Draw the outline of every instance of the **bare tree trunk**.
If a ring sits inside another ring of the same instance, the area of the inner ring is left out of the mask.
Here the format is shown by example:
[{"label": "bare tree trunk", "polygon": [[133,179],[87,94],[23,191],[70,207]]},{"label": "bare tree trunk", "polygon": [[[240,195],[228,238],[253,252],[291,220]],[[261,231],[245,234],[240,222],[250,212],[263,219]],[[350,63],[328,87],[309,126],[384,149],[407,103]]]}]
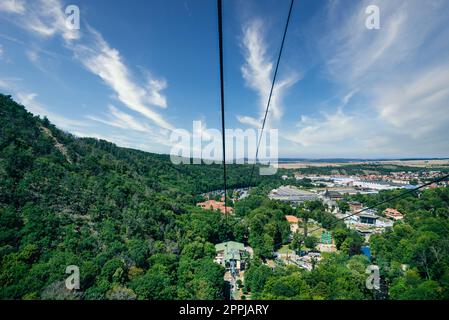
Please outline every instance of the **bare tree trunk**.
[{"label": "bare tree trunk", "polygon": [[422,264],[425,270],[426,276],[428,280],[431,280],[431,278],[429,270],[427,261],[427,257],[425,252],[424,249],[421,253]]}]

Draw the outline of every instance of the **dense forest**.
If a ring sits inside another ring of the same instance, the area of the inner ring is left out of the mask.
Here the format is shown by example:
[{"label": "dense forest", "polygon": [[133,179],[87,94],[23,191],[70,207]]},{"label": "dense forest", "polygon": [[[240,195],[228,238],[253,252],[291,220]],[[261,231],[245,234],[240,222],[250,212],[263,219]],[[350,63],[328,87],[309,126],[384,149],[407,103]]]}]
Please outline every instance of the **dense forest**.
[{"label": "dense forest", "polygon": [[[357,232],[350,230],[333,216],[324,212],[317,204],[309,204],[309,208],[295,210],[294,214],[299,217],[318,220],[325,228],[331,230],[339,253],[323,254],[323,260],[309,272],[295,266],[279,266],[273,270],[258,259],[253,260],[245,278],[245,290],[251,293],[253,299],[359,299],[427,300],[449,299],[449,188],[428,189],[391,202],[387,206],[398,209],[405,214],[405,220],[395,223],[394,228],[388,228],[384,233],[371,236],[369,243],[365,243]],[[372,264],[379,266],[381,281],[380,290],[366,290],[365,282],[367,277],[365,273],[366,267]],[[393,196],[401,191],[384,191],[375,196],[369,195],[360,195],[352,197],[368,205],[373,205]],[[369,245],[372,253],[371,261],[359,251],[364,244]]]},{"label": "dense forest", "polygon": [[[7,299],[187,299],[222,299],[224,293],[223,268],[213,262],[215,251],[213,243],[229,239],[230,227],[221,226],[226,222],[216,213],[207,212],[194,206],[200,193],[222,188],[222,167],[218,165],[172,165],[168,155],[158,155],[130,149],[120,148],[106,141],[87,138],[78,138],[58,129],[47,120],[32,115],[8,96],[0,95],[0,299]],[[81,291],[68,294],[64,287],[65,271],[67,265],[79,265],[81,277]],[[250,172],[250,166],[234,166],[228,168],[228,183],[231,188],[243,186]],[[256,176],[255,184],[261,180]],[[276,179],[265,176],[265,180]]]},{"label": "dense forest", "polygon": [[[449,299],[449,188],[440,188],[413,194],[379,208],[393,207],[405,214],[405,219],[384,233],[370,237],[371,261],[359,251],[365,240],[327,211],[320,201],[309,202],[295,208],[288,204],[270,200],[266,194],[283,183],[281,175],[288,171],[281,170],[275,176],[256,177],[250,195],[234,205],[235,214],[225,218],[218,212],[207,211],[195,206],[196,202],[204,200],[202,193],[222,189],[222,167],[218,165],[173,165],[167,156],[118,147],[107,141],[88,138],[79,138],[58,129],[47,120],[32,115],[8,96],[0,95],[0,299],[225,299],[227,288],[223,279],[225,268],[213,262],[216,243],[233,240],[250,245],[254,250],[254,256],[248,264],[242,291],[256,299]],[[268,267],[266,261],[274,258],[274,252],[287,243],[294,249],[315,247],[316,241],[312,236],[297,234],[292,239],[285,215],[294,215],[306,221],[313,220],[332,233],[338,253],[323,254],[323,260],[310,271],[291,266]],[[230,189],[244,187],[252,167],[245,165],[229,165],[228,182]],[[382,287],[378,293],[367,289],[365,269],[371,262],[380,266]],[[80,290],[70,291],[65,289],[66,269],[70,265],[79,266],[81,279]],[[385,191],[375,196],[359,195],[347,200],[358,200],[369,206],[389,197],[399,191]],[[310,182],[299,180],[294,185],[309,187]]]}]

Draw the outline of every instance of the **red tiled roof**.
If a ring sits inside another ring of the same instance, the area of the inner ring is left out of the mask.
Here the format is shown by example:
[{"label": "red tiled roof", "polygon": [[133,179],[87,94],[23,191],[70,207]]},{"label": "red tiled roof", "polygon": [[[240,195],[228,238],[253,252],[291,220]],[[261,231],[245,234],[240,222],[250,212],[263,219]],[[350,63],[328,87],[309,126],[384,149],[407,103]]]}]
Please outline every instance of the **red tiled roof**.
[{"label": "red tiled roof", "polygon": [[[197,206],[199,206],[205,209],[210,210],[210,209],[215,210],[219,210],[223,213],[225,213],[225,207],[224,202],[220,202],[215,200],[208,200],[204,202],[197,203]],[[227,211],[228,213],[232,213],[233,212],[233,208],[229,207],[227,207]]]},{"label": "red tiled roof", "polygon": [[288,222],[291,223],[297,223],[299,222],[299,218],[295,217],[297,216],[290,215],[286,215],[285,217]]},{"label": "red tiled roof", "polygon": [[400,213],[400,212],[395,209],[391,208],[387,208],[386,210],[385,208],[384,214],[389,217],[398,218],[402,218],[403,216],[404,215]]}]

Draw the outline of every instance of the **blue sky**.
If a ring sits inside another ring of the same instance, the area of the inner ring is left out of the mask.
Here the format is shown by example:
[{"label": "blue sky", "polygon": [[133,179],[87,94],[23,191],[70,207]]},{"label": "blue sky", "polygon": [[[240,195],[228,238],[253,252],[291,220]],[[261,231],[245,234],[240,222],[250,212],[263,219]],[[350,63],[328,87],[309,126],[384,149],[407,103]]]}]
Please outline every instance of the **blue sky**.
[{"label": "blue sky", "polygon": [[[211,0],[144,0],[124,1],[0,0],[0,92],[10,94],[35,114],[44,115],[61,128],[80,136],[91,136],[108,140],[122,146],[163,153],[170,152],[169,134],[174,127],[192,130],[192,121],[198,120],[209,128],[220,128],[220,117],[216,2]],[[268,123],[268,127],[279,129],[279,156],[284,157],[449,157],[449,17],[449,2],[442,0],[410,0],[360,1],[302,0],[295,3]],[[224,0],[224,45],[227,121],[227,128],[250,128],[260,126],[289,4],[287,0]],[[73,3],[81,9],[80,30],[70,30],[65,27],[65,7]],[[365,8],[372,4],[380,6],[380,30],[367,30]]]}]

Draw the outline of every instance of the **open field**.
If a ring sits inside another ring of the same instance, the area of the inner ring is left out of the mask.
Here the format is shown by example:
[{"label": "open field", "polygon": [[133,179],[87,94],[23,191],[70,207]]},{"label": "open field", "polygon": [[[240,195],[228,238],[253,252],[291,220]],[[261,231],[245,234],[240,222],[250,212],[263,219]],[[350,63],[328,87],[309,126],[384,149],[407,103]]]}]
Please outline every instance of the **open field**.
[{"label": "open field", "polygon": [[412,167],[429,168],[436,167],[449,166],[449,159],[434,159],[428,160],[425,159],[421,160],[387,160],[365,161],[358,161],[336,162],[325,162],[303,161],[284,163],[279,163],[279,168],[288,169],[296,169],[316,167],[341,167],[351,165],[362,165],[371,164],[388,165],[405,166]]}]

